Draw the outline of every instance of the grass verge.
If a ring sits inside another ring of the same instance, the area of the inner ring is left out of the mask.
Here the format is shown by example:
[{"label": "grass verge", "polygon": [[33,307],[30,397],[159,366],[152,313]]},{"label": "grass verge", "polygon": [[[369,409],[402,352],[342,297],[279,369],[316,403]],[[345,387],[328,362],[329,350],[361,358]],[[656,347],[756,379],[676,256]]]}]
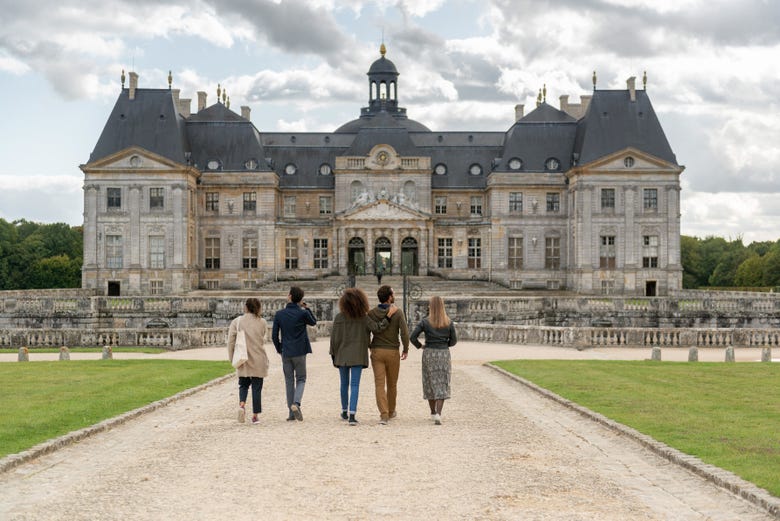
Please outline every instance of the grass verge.
[{"label": "grass verge", "polygon": [[0,364],[0,446],[0,457],[19,452],[45,441],[99,422],[199,385],[233,371],[229,362],[162,360],[97,360],[89,361],[18,363]]},{"label": "grass verge", "polygon": [[496,365],[570,400],[633,428],[685,453],[696,456],[703,461],[730,471],[780,497],[780,375],[780,364],[676,363],[672,362],[519,360],[494,362]]}]

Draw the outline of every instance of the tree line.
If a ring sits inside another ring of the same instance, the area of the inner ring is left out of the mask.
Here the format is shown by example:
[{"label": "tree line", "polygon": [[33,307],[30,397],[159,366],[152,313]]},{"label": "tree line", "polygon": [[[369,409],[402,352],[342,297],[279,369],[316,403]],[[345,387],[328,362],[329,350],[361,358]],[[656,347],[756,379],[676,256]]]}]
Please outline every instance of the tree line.
[{"label": "tree line", "polygon": [[[21,289],[76,288],[81,287],[81,270],[83,250],[83,238],[82,227],[62,223],[46,224],[17,220],[10,222],[0,218],[0,290]],[[760,288],[780,286],[780,241],[754,242],[747,246],[743,244],[741,237],[733,240],[716,237],[701,238],[682,235],[681,240],[681,260],[683,268],[683,288],[725,287]]]},{"label": "tree line", "polygon": [[83,254],[83,236],[81,227],[73,227],[63,223],[44,224],[20,220],[9,222],[0,218],[0,290],[24,289],[77,288],[81,287],[81,270]]}]

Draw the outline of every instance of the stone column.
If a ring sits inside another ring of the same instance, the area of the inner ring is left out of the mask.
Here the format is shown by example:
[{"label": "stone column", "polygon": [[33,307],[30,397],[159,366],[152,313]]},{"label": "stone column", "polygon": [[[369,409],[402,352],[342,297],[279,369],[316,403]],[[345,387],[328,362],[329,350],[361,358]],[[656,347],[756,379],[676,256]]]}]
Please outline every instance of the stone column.
[{"label": "stone column", "polygon": [[373,274],[374,266],[374,251],[375,235],[377,230],[373,228],[367,228],[365,231],[365,249],[366,247],[365,256],[365,274],[368,275]]},{"label": "stone column", "polygon": [[401,247],[399,235],[400,235],[400,230],[397,228],[393,228],[391,242],[392,240],[392,272],[397,275],[401,273]]}]

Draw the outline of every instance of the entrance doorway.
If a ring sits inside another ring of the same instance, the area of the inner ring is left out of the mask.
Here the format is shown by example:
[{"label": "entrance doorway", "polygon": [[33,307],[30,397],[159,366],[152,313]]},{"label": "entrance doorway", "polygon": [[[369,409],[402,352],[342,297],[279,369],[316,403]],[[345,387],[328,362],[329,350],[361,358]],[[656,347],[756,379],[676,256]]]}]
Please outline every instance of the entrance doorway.
[{"label": "entrance doorway", "polygon": [[392,270],[392,246],[390,240],[385,237],[380,237],[375,241],[374,256],[375,273],[379,273],[381,271],[385,276],[391,274]]},{"label": "entrance doorway", "polygon": [[119,281],[107,281],[107,296],[120,296],[121,284]]},{"label": "entrance doorway", "polygon": [[646,281],[645,296],[657,296],[657,281]]},{"label": "entrance doorway", "polygon": [[365,275],[365,243],[360,237],[353,237],[348,244],[348,274],[353,275]]},{"label": "entrance doorway", "polygon": [[407,237],[402,240],[401,249],[401,262],[402,274],[407,275],[418,275],[418,247],[416,239],[411,237]]}]

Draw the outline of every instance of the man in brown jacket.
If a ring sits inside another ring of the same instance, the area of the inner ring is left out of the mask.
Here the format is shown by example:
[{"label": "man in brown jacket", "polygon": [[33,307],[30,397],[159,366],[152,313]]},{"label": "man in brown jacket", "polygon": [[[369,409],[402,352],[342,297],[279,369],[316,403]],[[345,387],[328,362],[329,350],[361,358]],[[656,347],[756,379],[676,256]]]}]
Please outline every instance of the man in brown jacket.
[{"label": "man in brown jacket", "polygon": [[[389,318],[389,327],[378,333],[373,333],[370,348],[371,353],[370,357],[375,379],[375,388],[377,405],[380,413],[380,424],[386,425],[388,420],[396,416],[397,383],[400,369],[400,360],[404,360],[408,357],[409,343],[409,331],[403,311],[399,309]],[[378,289],[377,294],[380,304],[369,312],[369,317],[378,322],[387,317],[388,310],[394,302],[393,288],[385,284]],[[399,356],[399,346],[402,342],[403,350]]]}]

